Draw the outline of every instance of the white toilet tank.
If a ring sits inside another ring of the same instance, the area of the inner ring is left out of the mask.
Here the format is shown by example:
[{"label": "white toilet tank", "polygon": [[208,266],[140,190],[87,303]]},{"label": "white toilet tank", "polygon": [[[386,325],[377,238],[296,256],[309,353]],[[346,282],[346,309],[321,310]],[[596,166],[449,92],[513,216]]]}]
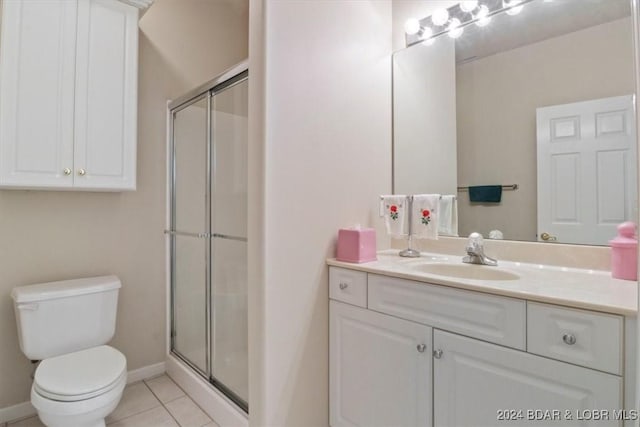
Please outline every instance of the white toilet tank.
[{"label": "white toilet tank", "polygon": [[40,360],[104,344],[111,340],[115,331],[118,293],[122,282],[114,275],[61,281],[16,287],[11,294],[14,304],[21,350],[30,360]]}]

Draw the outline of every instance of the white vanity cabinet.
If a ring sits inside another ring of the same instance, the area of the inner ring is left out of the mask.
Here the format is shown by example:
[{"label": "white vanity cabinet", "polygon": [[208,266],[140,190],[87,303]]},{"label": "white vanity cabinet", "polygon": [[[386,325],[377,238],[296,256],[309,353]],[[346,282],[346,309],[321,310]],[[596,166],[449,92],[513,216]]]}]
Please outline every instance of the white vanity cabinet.
[{"label": "white vanity cabinet", "polygon": [[[590,425],[622,426],[622,420],[612,412],[623,408],[623,317],[465,290],[331,266],[330,272],[330,426],[432,426],[436,427],[550,425]],[[339,293],[340,283],[345,291],[356,282],[359,296],[356,300],[350,292]],[[595,421],[589,419],[603,414],[603,410],[608,411],[605,419]]]},{"label": "white vanity cabinet", "polygon": [[434,331],[434,348],[438,356],[434,361],[434,426],[476,427],[490,427],[502,424],[511,426],[532,425],[582,425],[615,426],[622,424],[612,416],[599,422],[579,419],[593,416],[590,410],[611,410],[621,408],[622,396],[622,377],[592,370],[441,331]]},{"label": "white vanity cabinet", "polygon": [[128,2],[112,0],[3,0],[0,45],[0,188],[90,190],[135,190],[136,184],[138,16],[138,8]]},{"label": "white vanity cabinet", "polygon": [[332,426],[430,426],[432,417],[431,407],[432,331],[430,327],[335,301],[330,302],[330,352],[331,356],[330,393],[330,422]]}]

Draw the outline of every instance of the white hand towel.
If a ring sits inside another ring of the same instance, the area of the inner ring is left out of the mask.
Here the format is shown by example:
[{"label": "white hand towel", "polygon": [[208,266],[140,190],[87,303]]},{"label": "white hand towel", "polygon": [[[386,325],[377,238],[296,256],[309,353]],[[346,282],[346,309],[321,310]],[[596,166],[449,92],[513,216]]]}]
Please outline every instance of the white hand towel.
[{"label": "white hand towel", "polygon": [[439,206],[440,208],[438,213],[439,217],[439,234],[442,235],[453,236],[458,237],[458,222],[457,199],[455,195],[442,195]]},{"label": "white hand towel", "polygon": [[411,227],[412,235],[417,238],[438,239],[439,218],[438,209],[440,198],[440,194],[421,194],[413,196],[413,207],[411,221]]},{"label": "white hand towel", "polygon": [[403,237],[408,235],[408,225],[407,200],[407,196],[403,195],[388,195],[386,196],[381,196],[381,212],[385,219],[386,230],[388,234],[394,237]]}]

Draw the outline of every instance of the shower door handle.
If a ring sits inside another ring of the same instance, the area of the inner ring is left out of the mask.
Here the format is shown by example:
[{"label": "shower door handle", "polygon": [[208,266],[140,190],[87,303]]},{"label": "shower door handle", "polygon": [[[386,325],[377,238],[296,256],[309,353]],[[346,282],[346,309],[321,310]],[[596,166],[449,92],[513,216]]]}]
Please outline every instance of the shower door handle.
[{"label": "shower door handle", "polygon": [[212,236],[208,233],[202,233],[184,232],[172,230],[164,230],[164,234],[170,235],[185,236],[189,237],[206,238],[210,237]]}]

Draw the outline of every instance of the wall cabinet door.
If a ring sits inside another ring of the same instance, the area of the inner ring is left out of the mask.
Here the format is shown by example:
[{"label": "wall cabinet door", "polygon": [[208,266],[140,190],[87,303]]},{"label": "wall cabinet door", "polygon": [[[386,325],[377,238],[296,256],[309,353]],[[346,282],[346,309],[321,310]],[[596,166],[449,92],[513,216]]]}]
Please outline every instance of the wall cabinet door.
[{"label": "wall cabinet door", "polygon": [[[434,425],[440,427],[474,427],[504,425],[514,426],[529,425],[622,425],[613,417],[612,410],[622,408],[622,381],[620,377],[537,356],[437,330],[434,334],[434,350],[442,350],[441,357],[434,359]],[[559,420],[535,420],[529,410],[557,410]],[[592,414],[589,410],[609,410],[609,419],[596,422],[584,419]],[[507,411],[508,420],[499,420],[500,411]]]},{"label": "wall cabinet door", "polygon": [[73,151],[74,102],[77,2],[65,0],[33,0],[29,1],[3,1],[2,6],[2,18],[0,64],[0,184],[8,186],[39,187],[72,187]]},{"label": "wall cabinet door", "polygon": [[2,15],[0,57],[0,186],[11,188],[134,190],[136,185],[138,8],[116,0],[12,0],[2,2]]},{"label": "wall cabinet door", "polygon": [[78,188],[105,189],[135,189],[136,164],[137,116],[137,81],[138,11],[135,7],[113,0],[78,0],[78,26],[75,103],[74,186]]},{"label": "wall cabinet door", "polygon": [[432,393],[431,380],[432,356],[432,331],[430,327],[331,300],[330,305],[330,423],[333,427],[344,426],[372,427],[377,426],[431,426]]}]

